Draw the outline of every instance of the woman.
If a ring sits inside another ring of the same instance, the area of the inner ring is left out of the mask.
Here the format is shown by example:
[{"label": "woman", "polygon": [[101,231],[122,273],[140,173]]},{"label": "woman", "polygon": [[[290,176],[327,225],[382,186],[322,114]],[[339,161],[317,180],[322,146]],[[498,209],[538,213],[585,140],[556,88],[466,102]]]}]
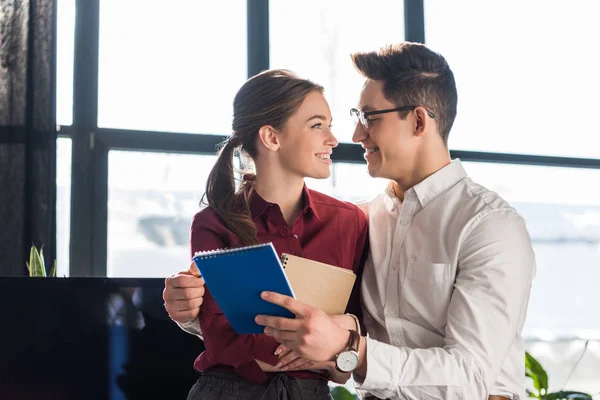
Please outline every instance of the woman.
[{"label": "woman", "polygon": [[[353,270],[360,277],[367,238],[367,219],[358,207],[305,188],[305,177],[323,179],[330,176],[331,152],[338,143],[331,131],[331,113],[320,86],[284,70],[270,70],[254,76],[241,87],[234,100],[233,133],[220,152],[208,179],[204,202],[209,206],[194,216],[191,228],[191,253],[227,247],[231,248],[272,241],[279,255],[284,252]],[[189,393],[188,399],[287,398],[329,399],[328,379],[343,379],[331,363],[314,364],[286,352],[275,354],[279,344],[267,335],[241,335],[234,331],[212,297],[208,286],[198,318],[206,349],[197,359],[194,366],[202,375]],[[236,190],[233,162],[235,153],[239,151],[253,160],[256,173],[245,175]],[[358,279],[347,310],[359,311]],[[286,370],[282,370],[279,359],[285,359]]]}]

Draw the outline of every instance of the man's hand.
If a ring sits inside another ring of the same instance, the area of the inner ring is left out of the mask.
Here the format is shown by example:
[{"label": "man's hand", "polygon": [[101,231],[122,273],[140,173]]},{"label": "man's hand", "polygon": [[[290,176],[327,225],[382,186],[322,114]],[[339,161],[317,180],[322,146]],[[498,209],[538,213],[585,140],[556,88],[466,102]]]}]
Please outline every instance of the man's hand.
[{"label": "man's hand", "polygon": [[264,300],[281,306],[292,312],[297,317],[293,319],[260,315],[255,318],[257,323],[266,327],[264,333],[290,349],[295,351],[299,357],[313,361],[333,361],[335,356],[345,349],[349,341],[349,331],[341,327],[329,316],[321,310],[302,303],[290,297],[271,292],[264,292],[260,295]]},{"label": "man's hand", "polygon": [[204,279],[192,275],[188,270],[169,277],[165,281],[165,288],[163,291],[164,306],[171,319],[179,323],[183,323],[197,319],[203,299],[204,291]]}]

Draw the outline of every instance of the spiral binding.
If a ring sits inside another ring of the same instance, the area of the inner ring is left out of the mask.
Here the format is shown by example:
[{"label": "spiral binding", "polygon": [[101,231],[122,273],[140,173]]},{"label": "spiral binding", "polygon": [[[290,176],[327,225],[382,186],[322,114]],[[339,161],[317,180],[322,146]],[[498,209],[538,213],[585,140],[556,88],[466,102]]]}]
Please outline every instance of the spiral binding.
[{"label": "spiral binding", "polygon": [[283,269],[285,269],[288,261],[288,255],[284,253],[281,257],[281,261]]},{"label": "spiral binding", "polygon": [[215,257],[221,255],[230,253],[243,252],[249,252],[258,250],[262,249],[266,247],[272,246],[271,242],[266,243],[236,248],[228,248],[211,250],[195,252],[194,257],[195,258],[203,259]]}]

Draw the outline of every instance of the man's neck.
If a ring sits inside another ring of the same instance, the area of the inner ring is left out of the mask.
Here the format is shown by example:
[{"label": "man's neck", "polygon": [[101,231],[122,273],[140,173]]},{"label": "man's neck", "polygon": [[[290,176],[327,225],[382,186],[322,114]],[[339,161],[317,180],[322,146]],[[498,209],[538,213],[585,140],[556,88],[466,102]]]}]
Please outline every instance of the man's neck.
[{"label": "man's neck", "polygon": [[268,202],[278,204],[285,220],[291,227],[295,219],[303,209],[303,197],[304,179],[297,176],[291,177],[287,174],[283,174],[280,168],[270,167],[272,168],[260,168],[257,164],[256,179],[254,184],[254,188],[262,198]]},{"label": "man's neck", "polygon": [[421,161],[415,165],[410,174],[406,174],[406,176],[393,180],[392,188],[395,196],[403,202],[404,197],[404,193],[408,190],[451,163],[451,159],[449,154],[446,149],[446,152],[440,152],[440,154],[434,154],[430,153],[421,155],[417,158]]}]

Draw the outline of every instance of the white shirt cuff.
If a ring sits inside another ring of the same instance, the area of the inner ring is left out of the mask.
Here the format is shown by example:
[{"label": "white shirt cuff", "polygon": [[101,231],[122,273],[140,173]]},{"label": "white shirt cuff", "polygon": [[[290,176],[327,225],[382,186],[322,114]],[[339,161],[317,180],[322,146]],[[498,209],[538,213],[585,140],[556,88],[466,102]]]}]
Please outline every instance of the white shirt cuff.
[{"label": "white shirt cuff", "polygon": [[354,376],[355,386],[358,394],[362,397],[368,394],[381,398],[391,398],[396,397],[398,386],[396,383],[398,376],[396,376],[404,363],[405,359],[404,353],[399,349],[393,346],[376,341],[367,337],[366,340],[366,350],[367,370],[366,377],[362,381],[359,376]]},{"label": "white shirt cuff", "polygon": [[175,321],[179,327],[183,330],[188,333],[199,337],[203,339],[198,318],[196,318],[196,319],[182,323]]}]

